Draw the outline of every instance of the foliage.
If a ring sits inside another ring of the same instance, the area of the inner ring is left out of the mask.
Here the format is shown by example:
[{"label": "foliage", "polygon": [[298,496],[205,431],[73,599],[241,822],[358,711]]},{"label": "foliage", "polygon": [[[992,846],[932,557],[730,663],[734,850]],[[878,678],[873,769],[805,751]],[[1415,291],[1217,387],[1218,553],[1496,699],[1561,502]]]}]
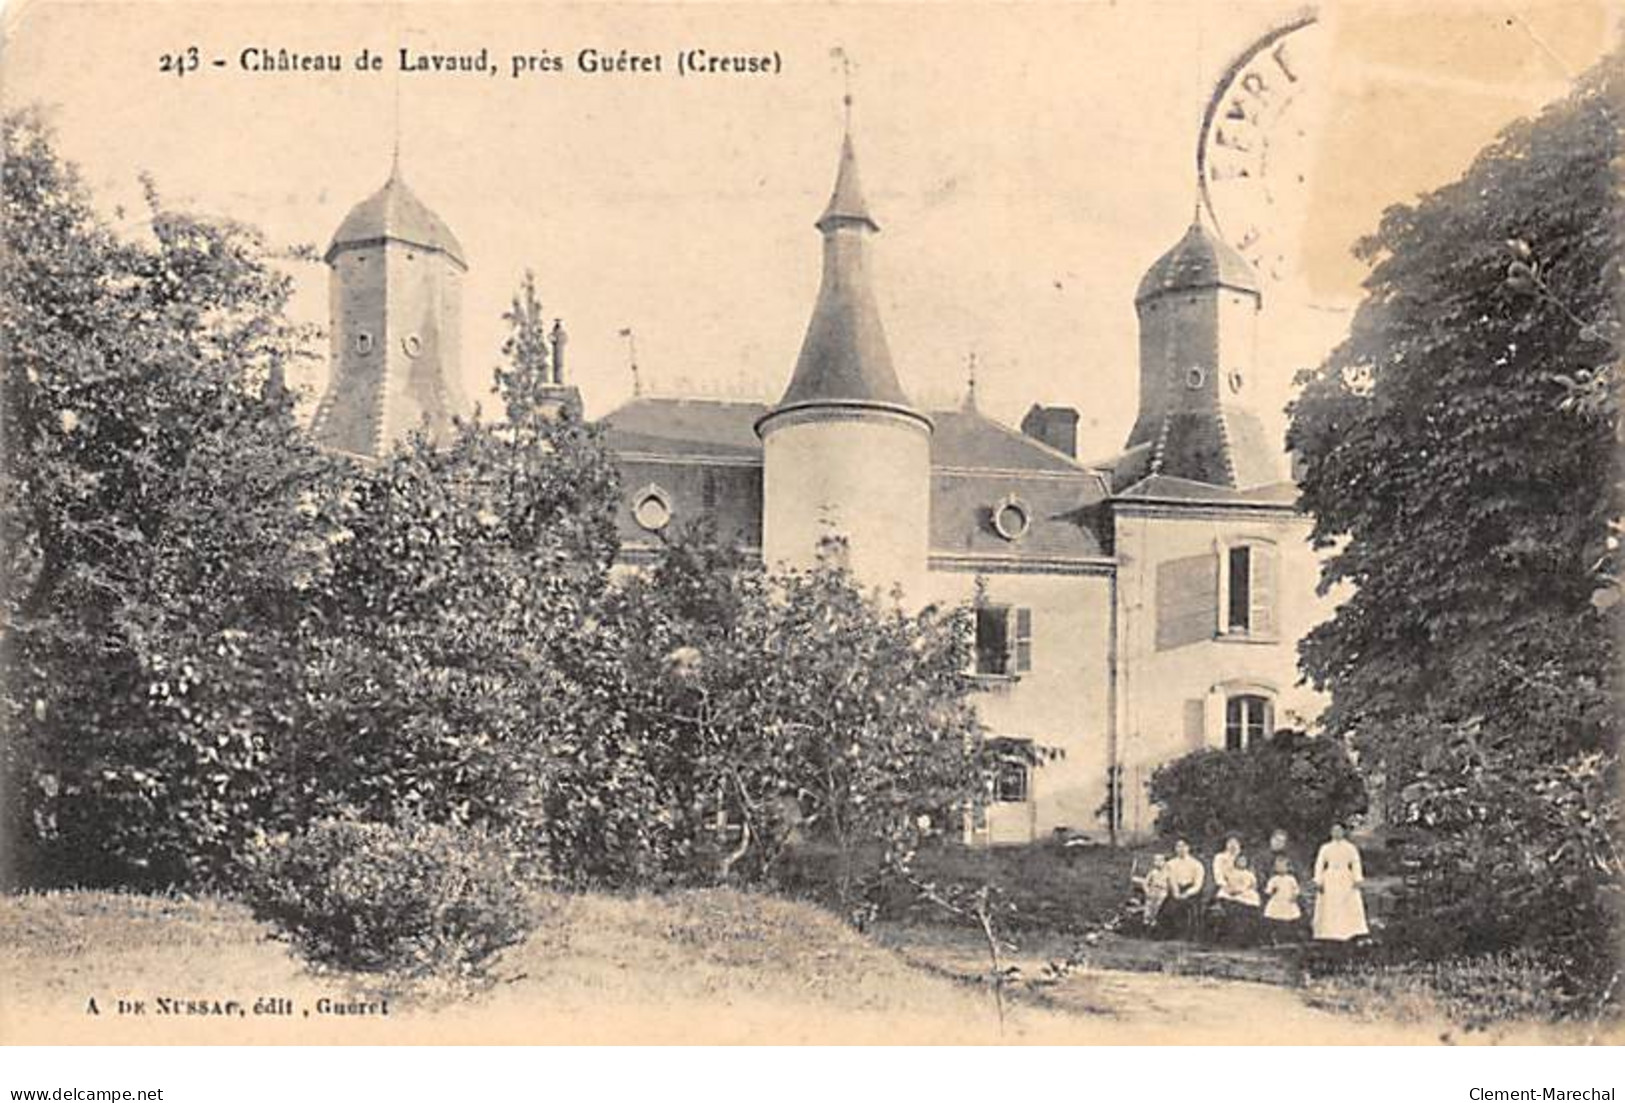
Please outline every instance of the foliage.
[{"label": "foliage", "polygon": [[1620,265],[1625,233],[1618,205],[1625,56],[1616,52],[1538,118],[1510,126],[1459,181],[1391,211],[1358,251],[1374,265],[1348,338],[1319,368],[1304,375],[1289,438],[1304,464],[1302,503],[1314,514],[1316,542],[1331,550],[1322,581],[1348,598],[1302,645],[1305,670],[1332,698],[1325,722],[1334,736],[1354,738],[1363,762],[1383,777],[1389,817],[1413,829],[1416,891],[1405,905],[1416,919],[1432,916],[1421,947],[1434,954],[1472,946],[1527,945],[1553,953],[1570,985],[1604,997],[1614,992],[1613,971],[1592,968],[1613,950],[1620,867],[1617,849],[1617,676],[1619,488],[1612,475],[1620,428],[1613,367],[1620,353]]},{"label": "foliage", "polygon": [[669,868],[683,877],[763,878],[779,871],[787,850],[801,844],[828,844],[837,856],[836,895],[844,904],[854,900],[865,854],[882,863],[903,860],[924,838],[955,832],[965,810],[985,793],[986,777],[967,670],[969,626],[967,609],[911,611],[863,592],[844,568],[829,560],[810,570],[769,573],[743,564],[702,530],[675,536],[654,571],[627,584],[617,605],[627,643],[629,729],[644,749],[661,801],[662,850]]},{"label": "foliage", "polygon": [[308,334],[283,320],[291,280],[257,233],[241,225],[186,216],[166,208],[149,182],[141,237],[119,237],[96,211],[74,168],[56,157],[49,126],[38,112],[24,110],[4,119],[4,265],[0,272],[0,341],[7,364],[2,395],[6,439],[0,513],[5,550],[5,777],[14,878],[47,871],[56,879],[176,879],[234,849],[274,791],[262,768],[266,744],[284,727],[284,717],[246,707],[256,690],[293,680],[275,641],[299,614],[298,580],[310,573],[320,544],[297,504],[302,486],[321,477],[330,464],[301,438],[280,382],[289,363],[305,355]]},{"label": "foliage", "polygon": [[247,894],[257,916],[276,924],[308,960],[339,968],[406,975],[470,976],[483,973],[497,952],[520,941],[532,926],[531,912],[507,841],[478,829],[433,824],[409,812],[390,825],[338,817],[319,821],[298,836],[261,840],[248,852]]},{"label": "foliage", "polygon": [[1279,827],[1300,841],[1324,838],[1333,823],[1345,821],[1367,810],[1367,797],[1363,779],[1340,740],[1284,729],[1239,751],[1202,749],[1157,768],[1150,782],[1150,798],[1158,807],[1156,826],[1162,837],[1183,837],[1196,846],[1219,843],[1228,833],[1262,841]]},{"label": "foliage", "polygon": [[170,212],[148,185],[149,235],[125,240],[106,224],[37,113],[6,118],[6,250],[0,329],[8,364],[3,391],[7,444],[0,508],[6,547],[5,763],[9,838],[16,841],[11,879],[61,883],[226,882],[256,832],[285,833],[346,806],[383,821],[403,807],[435,821],[526,831],[536,846],[549,767],[622,726],[615,698],[621,648],[593,620],[614,553],[615,472],[592,427],[530,400],[548,363],[526,351],[502,375],[507,421],[459,423],[442,449],[414,436],[371,465],[323,454],[295,423],[281,377],[311,336],[284,321],[292,279],[252,229]]},{"label": "foliage", "polygon": [[349,469],[344,478],[312,491],[304,504],[324,536],[324,574],[309,589],[296,645],[304,687],[289,707],[296,721],[267,768],[284,781],[273,826],[279,830],[346,807],[386,823],[402,808],[435,824],[474,825],[513,836],[537,868],[548,861],[548,794],[584,745],[625,728],[617,704],[619,642],[594,619],[615,550],[612,516],[617,476],[594,428],[531,400],[546,360],[522,356],[497,373],[507,420],[461,422],[438,444],[416,433],[375,464]]},{"label": "foliage", "polygon": [[1617,993],[1617,947],[1604,934],[1618,930],[1625,911],[1620,882],[1619,758],[1593,752],[1543,761],[1496,742],[1505,738],[1491,725],[1473,722],[1433,732],[1420,774],[1401,795],[1415,836],[1407,851],[1410,867],[1391,932],[1404,944],[1429,956],[1482,955],[1507,947],[1535,947],[1552,963],[1570,993],[1590,991],[1606,1001]]}]

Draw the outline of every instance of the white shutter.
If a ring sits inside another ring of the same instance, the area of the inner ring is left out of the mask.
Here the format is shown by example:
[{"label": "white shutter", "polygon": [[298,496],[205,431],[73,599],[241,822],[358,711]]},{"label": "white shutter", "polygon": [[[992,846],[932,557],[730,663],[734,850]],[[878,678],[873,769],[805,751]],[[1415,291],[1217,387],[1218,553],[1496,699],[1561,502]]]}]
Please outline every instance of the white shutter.
[{"label": "white shutter", "polygon": [[1269,545],[1254,545],[1251,550],[1251,576],[1249,622],[1250,634],[1263,637],[1271,637],[1277,634],[1276,595],[1277,590],[1276,577],[1277,573],[1276,550]]}]

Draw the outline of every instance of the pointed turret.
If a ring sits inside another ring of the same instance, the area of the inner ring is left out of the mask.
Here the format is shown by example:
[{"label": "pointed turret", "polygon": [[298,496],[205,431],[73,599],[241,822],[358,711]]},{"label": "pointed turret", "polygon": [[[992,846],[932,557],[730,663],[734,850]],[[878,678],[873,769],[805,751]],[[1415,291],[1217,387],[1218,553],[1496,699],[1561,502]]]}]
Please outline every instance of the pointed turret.
[{"label": "pointed turret", "polygon": [[756,423],[764,448],[763,554],[767,562],[807,567],[817,560],[818,548],[832,536],[843,541],[852,571],[870,586],[915,588],[926,567],[931,421],[909,401],[898,380],[866,268],[865,243],[880,229],[863,196],[850,130],[843,137],[834,190],[816,225],[823,238],[823,271],[819,293],[790,382],[779,402]]},{"label": "pointed turret", "polygon": [[825,210],[815,224],[823,236],[823,275],[819,293],[790,384],[769,418],[781,411],[816,403],[876,404],[906,412],[925,420],[913,407],[899,384],[866,268],[866,237],[880,230],[863,197],[852,139],[849,132],[843,139],[835,186]]}]

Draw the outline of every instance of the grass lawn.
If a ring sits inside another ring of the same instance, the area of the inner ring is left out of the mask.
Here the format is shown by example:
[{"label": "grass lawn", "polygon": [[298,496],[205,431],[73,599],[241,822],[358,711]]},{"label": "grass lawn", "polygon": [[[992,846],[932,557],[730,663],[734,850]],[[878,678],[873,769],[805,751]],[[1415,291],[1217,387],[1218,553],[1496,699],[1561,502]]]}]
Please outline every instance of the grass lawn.
[{"label": "grass lawn", "polygon": [[[545,898],[538,932],[499,959],[496,983],[474,992],[309,970],[241,907],[222,902],[79,891],[1,898],[0,1039],[8,1043],[71,1040],[96,1043],[679,1042],[963,1043],[1304,1042],[1435,1042],[1452,1028],[1420,1014],[1403,1023],[1367,1021],[1323,997],[1316,1005],[1288,985],[1212,976],[1219,952],[1156,943],[1163,964],[1152,970],[1131,940],[1105,940],[1067,980],[1049,986],[1018,986],[1002,1032],[989,990],[980,980],[987,964],[975,932],[939,924],[891,923],[866,936],[812,905],[754,893],[706,890],[633,897],[590,895]],[[1011,956],[1029,979],[1072,947],[1070,935],[1029,931]],[[243,1014],[160,1014],[160,999],[189,1000],[204,1011],[238,1004]],[[372,1015],[323,1014],[320,1000],[371,1004]],[[286,999],[292,1014],[254,1015],[253,1004]],[[117,1014],[117,1000],[145,1002],[143,1015]]]}]

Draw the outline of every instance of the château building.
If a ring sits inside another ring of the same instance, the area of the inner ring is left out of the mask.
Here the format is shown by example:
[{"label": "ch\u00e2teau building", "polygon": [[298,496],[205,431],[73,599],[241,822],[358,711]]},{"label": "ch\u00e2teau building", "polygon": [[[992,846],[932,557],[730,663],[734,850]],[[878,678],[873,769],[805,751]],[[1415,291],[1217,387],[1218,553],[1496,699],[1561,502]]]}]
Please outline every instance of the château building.
[{"label": "ch\u00e2teau building", "polygon": [[[1139,412],[1122,452],[1099,460],[1077,456],[1077,410],[1035,402],[1017,429],[982,414],[971,395],[957,409],[922,410],[901,387],[865,262],[880,226],[864,199],[851,135],[843,139],[833,194],[814,225],[822,239],[822,281],[801,350],[777,403],[636,397],[602,419],[622,473],[621,555],[628,568],[651,562],[668,527],[707,517],[720,534],[769,564],[810,565],[827,537],[840,537],[857,578],[886,592],[898,585],[908,603],[976,603],[975,666],[983,725],[1010,752],[973,841],[995,845],[1031,841],[1062,831],[1133,838],[1153,827],[1146,786],[1155,767],[1200,747],[1238,747],[1320,709],[1314,694],[1297,684],[1296,643],[1321,614],[1315,594],[1317,567],[1280,448],[1268,439],[1253,403],[1254,333],[1263,295],[1251,267],[1198,216],[1177,243],[1149,267],[1133,298],[1139,321]],[[461,406],[456,386],[462,252],[450,230],[412,194],[398,174],[344,219],[326,255],[332,271],[333,377],[314,429],[331,446],[373,455],[398,433],[427,417],[432,428]],[[1061,758],[1033,767],[1021,744],[1059,749]]]}]

